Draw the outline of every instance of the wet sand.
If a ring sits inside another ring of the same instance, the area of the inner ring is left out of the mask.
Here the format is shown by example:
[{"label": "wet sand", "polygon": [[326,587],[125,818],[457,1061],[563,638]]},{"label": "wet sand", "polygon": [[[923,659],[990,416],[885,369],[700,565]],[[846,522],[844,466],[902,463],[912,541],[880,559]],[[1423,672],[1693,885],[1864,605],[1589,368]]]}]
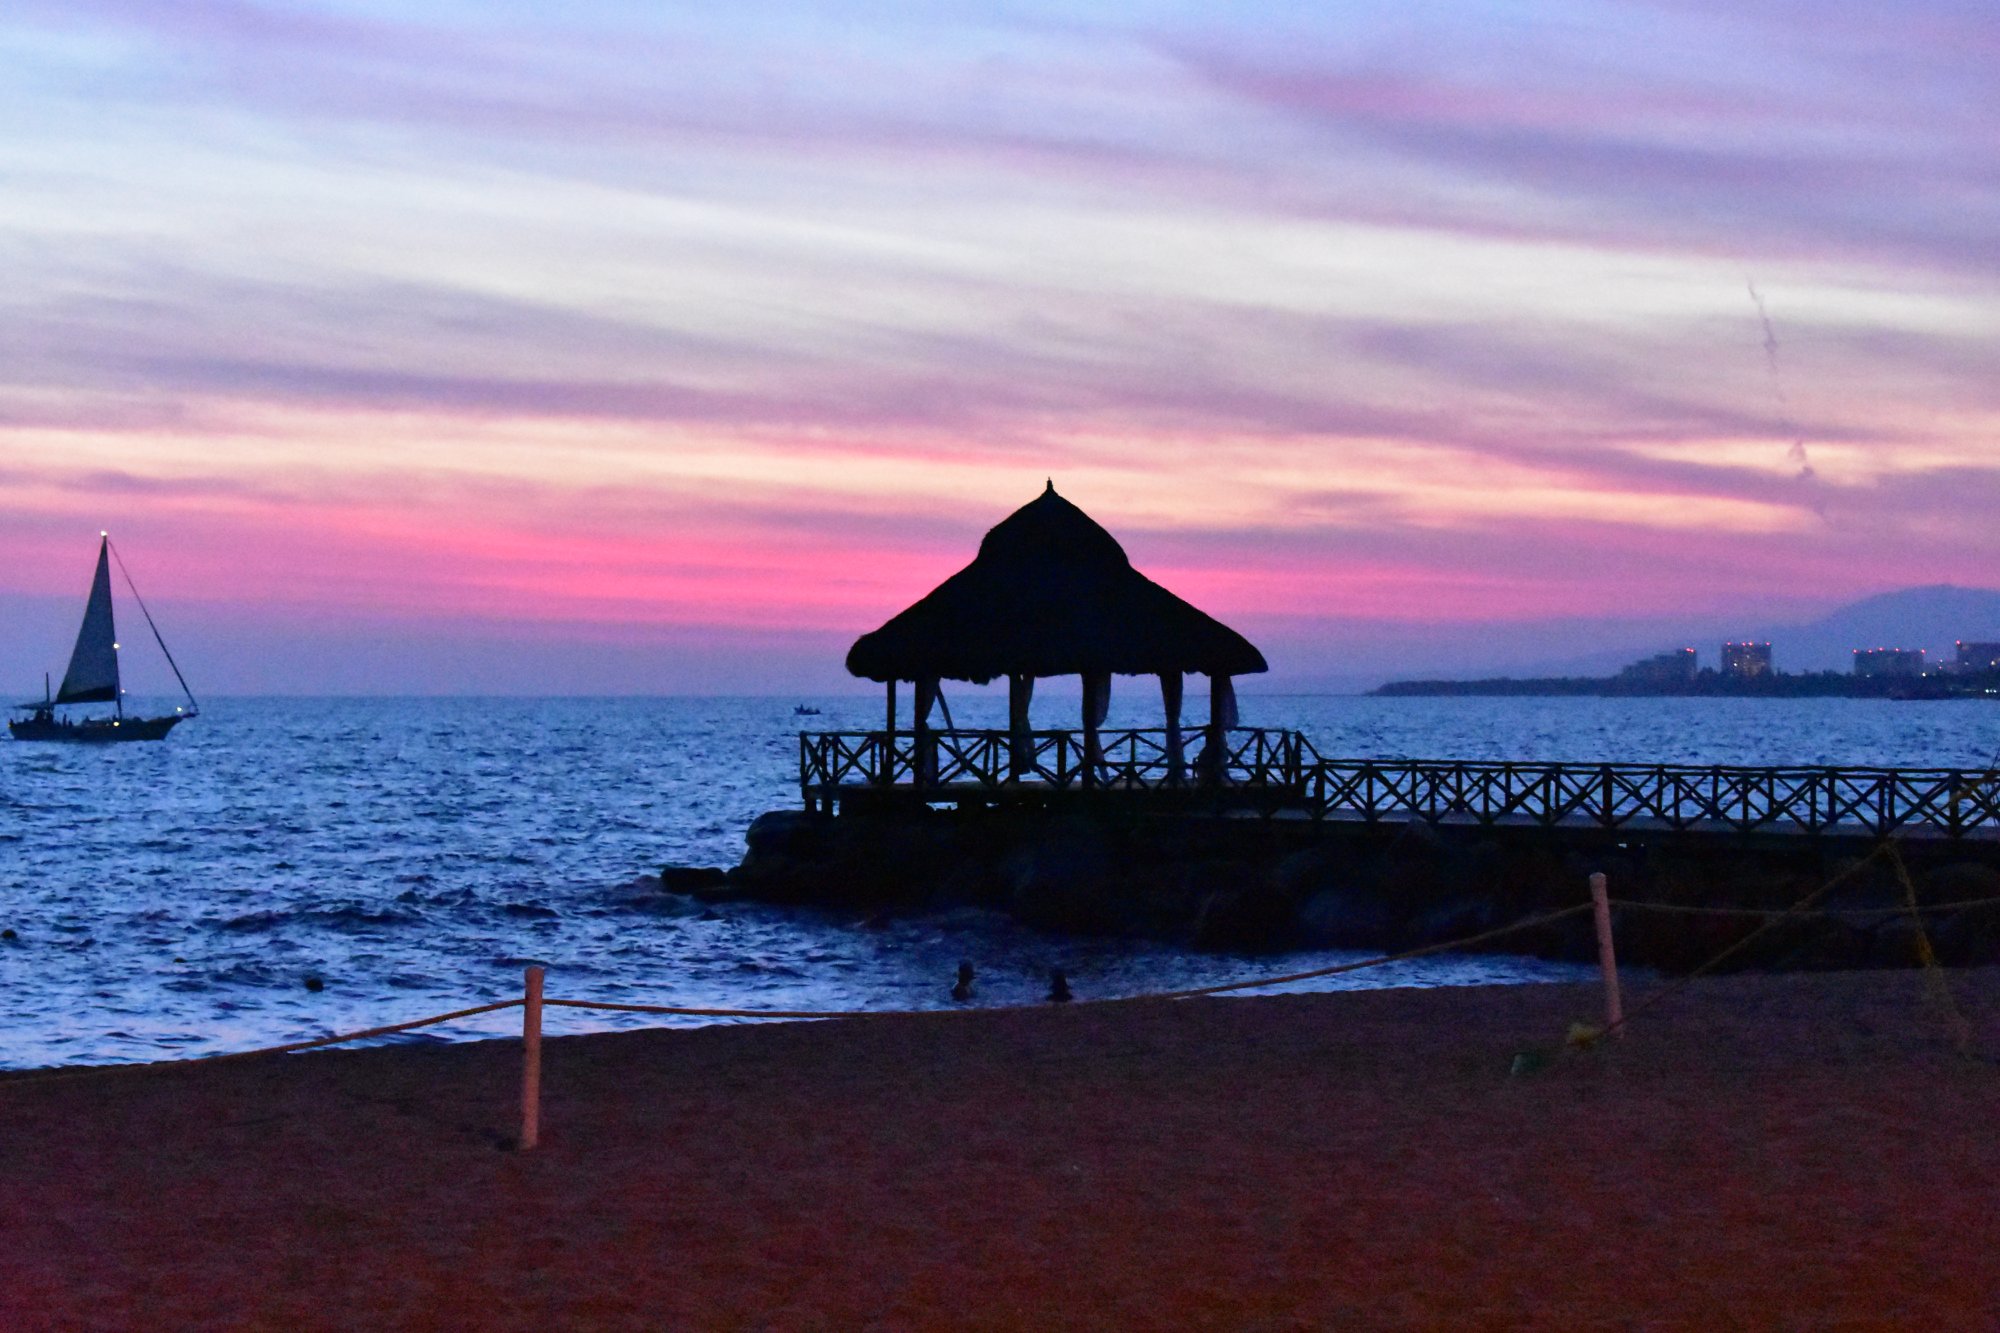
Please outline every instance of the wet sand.
[{"label": "wet sand", "polygon": [[[0,1078],[0,1328],[1091,1329],[1995,1327],[2000,1299],[2000,970],[1950,975],[1971,1052],[1920,972],[1704,980],[1640,1018],[1627,1039],[1563,1055],[1568,1024],[1598,1012],[1594,988],[1529,986],[1153,1003],[557,1038],[547,1045],[543,1146],[513,1152],[518,1042],[386,1048],[76,1077]],[[1510,1074],[1521,1052],[1555,1057],[1536,1073]]]}]

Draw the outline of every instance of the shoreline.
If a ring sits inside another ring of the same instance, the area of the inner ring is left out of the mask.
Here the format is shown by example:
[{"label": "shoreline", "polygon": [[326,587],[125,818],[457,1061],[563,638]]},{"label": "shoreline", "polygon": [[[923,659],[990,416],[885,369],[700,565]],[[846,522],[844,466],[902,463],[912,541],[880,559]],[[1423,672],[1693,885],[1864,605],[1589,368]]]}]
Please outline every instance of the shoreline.
[{"label": "shoreline", "polygon": [[[1639,1016],[1628,1037],[1565,1053],[1567,1027],[1600,1012],[1594,985],[1423,988],[1066,1006],[549,1037],[540,1149],[505,1151],[515,1122],[519,1041],[402,1045],[213,1064],[28,1071],[0,1079],[9,1132],[0,1142],[0,1321],[10,1327],[836,1327],[1001,1328],[1462,1326],[1912,1323],[1975,1328],[2000,1300],[2000,1257],[1986,1244],[2000,1161],[1989,1123],[2000,1081],[2000,968],[1948,973],[1819,973],[1701,979]],[[1509,1074],[1524,1053],[1546,1059],[1534,1073]]]}]

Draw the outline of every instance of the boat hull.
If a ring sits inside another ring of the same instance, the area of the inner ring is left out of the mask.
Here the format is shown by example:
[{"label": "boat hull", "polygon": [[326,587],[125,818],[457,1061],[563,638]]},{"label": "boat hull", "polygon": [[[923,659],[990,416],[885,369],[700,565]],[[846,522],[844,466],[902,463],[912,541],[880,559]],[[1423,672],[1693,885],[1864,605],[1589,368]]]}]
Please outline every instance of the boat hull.
[{"label": "boat hull", "polygon": [[10,720],[7,727],[16,741],[100,744],[164,739],[175,725],[185,719],[185,715],[174,715],[155,718],[89,719],[73,723],[38,715],[24,719]]}]

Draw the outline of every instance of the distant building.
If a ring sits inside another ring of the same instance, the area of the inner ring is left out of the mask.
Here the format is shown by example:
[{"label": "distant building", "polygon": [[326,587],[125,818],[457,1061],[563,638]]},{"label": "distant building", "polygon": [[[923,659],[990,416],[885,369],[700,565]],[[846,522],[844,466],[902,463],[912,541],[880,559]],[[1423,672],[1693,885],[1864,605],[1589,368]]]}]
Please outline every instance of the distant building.
[{"label": "distant building", "polygon": [[1663,653],[1637,661],[1621,669],[1617,679],[1655,685],[1676,685],[1693,681],[1696,675],[1696,651],[1692,646]]},{"label": "distant building", "polygon": [[1966,673],[1982,673],[2000,671],[2000,642],[1959,640],[1956,644],[1956,670]]},{"label": "distant building", "polygon": [[1769,676],[1773,673],[1772,651],[1770,642],[1725,642],[1721,649],[1721,674],[1727,678],[1745,680]]},{"label": "distant building", "polygon": [[1853,650],[1853,674],[1859,677],[1914,677],[1923,675],[1925,664],[1925,651],[1921,649],[1877,648]]}]

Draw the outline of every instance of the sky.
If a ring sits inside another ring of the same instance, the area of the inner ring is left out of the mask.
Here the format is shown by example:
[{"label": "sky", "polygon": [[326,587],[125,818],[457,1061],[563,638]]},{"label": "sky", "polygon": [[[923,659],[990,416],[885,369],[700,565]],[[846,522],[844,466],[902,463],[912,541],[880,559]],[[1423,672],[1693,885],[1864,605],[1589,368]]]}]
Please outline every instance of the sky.
[{"label": "sky", "polygon": [[2000,551],[2000,13],[1986,0],[1539,0],[1535,3],[647,3],[490,0],[10,0],[0,24],[0,682],[61,672],[100,529],[109,529],[193,682],[213,692],[777,692],[843,689],[845,647],[968,561],[983,531],[1053,482],[1120,538],[1140,569],[1257,640],[1281,689],[1561,654],[1556,640],[1805,616],[1883,589],[1944,581],[1992,587]]}]

